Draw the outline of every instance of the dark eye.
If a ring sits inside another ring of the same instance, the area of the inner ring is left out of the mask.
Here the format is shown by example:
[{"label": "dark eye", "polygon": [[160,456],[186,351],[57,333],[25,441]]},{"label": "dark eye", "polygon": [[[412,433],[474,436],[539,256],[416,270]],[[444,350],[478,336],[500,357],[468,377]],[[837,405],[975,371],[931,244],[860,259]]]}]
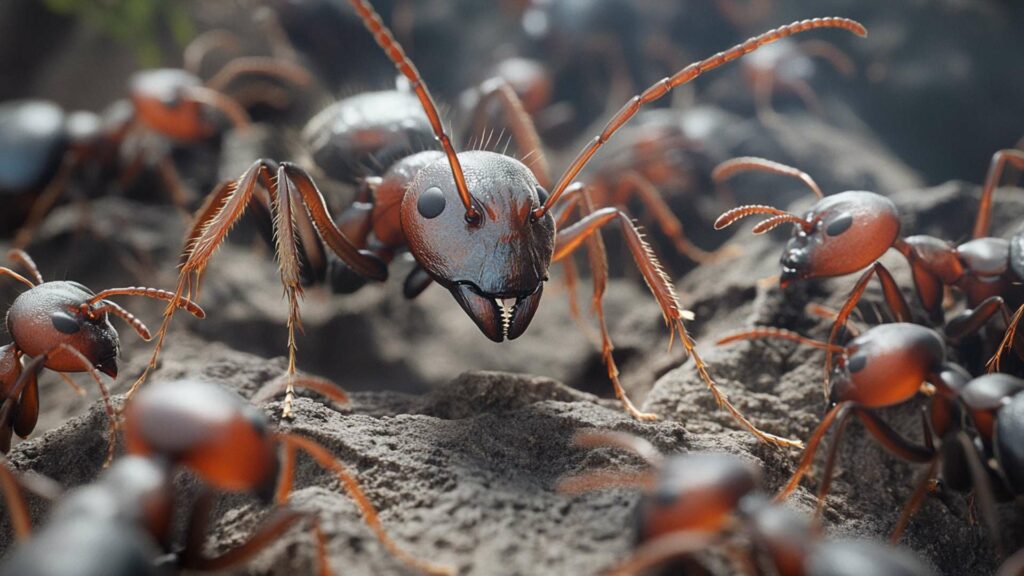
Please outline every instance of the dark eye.
[{"label": "dark eye", "polygon": [[444,195],[441,189],[437,187],[431,187],[422,193],[419,198],[417,204],[417,208],[419,212],[424,218],[431,219],[435,218],[443,212],[445,208],[446,202]]},{"label": "dark eye", "polygon": [[853,221],[853,216],[848,213],[844,213],[833,219],[829,222],[825,230],[827,235],[832,236],[836,236],[840,235],[849,229]]},{"label": "dark eye", "polygon": [[858,372],[867,366],[867,355],[863,353],[858,353],[849,358],[847,365],[849,372],[854,373]]},{"label": "dark eye", "polygon": [[538,196],[540,204],[543,205],[546,203],[549,197],[549,193],[542,186],[538,185],[536,188],[536,192]]},{"label": "dark eye", "polygon": [[65,312],[57,312],[51,315],[51,321],[55,329],[64,334],[74,334],[80,331],[81,327],[76,318]]}]

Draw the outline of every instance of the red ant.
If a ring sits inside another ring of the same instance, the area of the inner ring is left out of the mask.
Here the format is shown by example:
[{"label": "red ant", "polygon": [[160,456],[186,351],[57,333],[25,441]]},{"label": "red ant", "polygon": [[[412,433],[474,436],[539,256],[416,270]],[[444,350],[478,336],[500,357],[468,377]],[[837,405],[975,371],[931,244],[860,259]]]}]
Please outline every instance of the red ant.
[{"label": "red ant", "polygon": [[[188,299],[176,298],[173,293],[152,288],[134,287],[108,289],[97,293],[74,281],[45,281],[31,257],[21,250],[11,250],[7,256],[27,271],[28,278],[9,268],[0,267],[0,277],[7,276],[30,288],[20,294],[9,307],[6,318],[6,326],[13,342],[0,348],[0,398],[6,401],[0,415],[0,453],[6,454],[10,448],[12,432],[25,439],[35,428],[39,413],[38,371],[45,368],[58,372],[79,394],[85,391],[63,374],[83,371],[91,373],[101,391],[111,426],[108,462],[114,447],[114,415],[107,389],[95,371],[102,372],[115,379],[118,373],[119,335],[109,321],[110,314],[119,317],[132,327],[143,340],[151,340],[151,333],[142,321],[109,298],[117,296],[140,296],[170,302],[200,318],[205,316],[204,311]],[[36,371],[23,365],[22,357],[45,358]]]},{"label": "red ant", "polygon": [[[97,575],[113,576],[164,573],[156,564],[162,550],[170,550],[176,509],[175,478],[180,470],[189,470],[202,481],[202,489],[188,516],[184,550],[176,556],[174,567],[186,571],[223,571],[245,562],[294,525],[304,520],[311,521],[317,544],[318,574],[330,574],[324,539],[315,515],[287,507],[287,499],[292,490],[297,452],[303,452],[335,474],[359,508],[368,526],[387,550],[410,567],[430,574],[451,574],[451,570],[419,559],[400,549],[384,530],[376,511],[354,477],[325,447],[307,437],[272,429],[265,415],[238,395],[212,383],[196,380],[183,380],[156,384],[140,394],[125,410],[124,433],[129,456],[117,460],[97,482],[73,492],[53,509],[50,522],[7,557],[0,574]],[[214,490],[252,494],[275,507],[256,533],[245,543],[215,557],[206,557],[202,551],[214,501]],[[309,386],[343,403],[345,396],[313,382]]]},{"label": "red ant", "polygon": [[[946,360],[945,344],[940,334],[929,328],[915,324],[894,323],[871,327],[843,346],[817,341],[783,329],[757,328],[726,336],[718,341],[719,345],[747,339],[772,338],[787,340],[841,355],[832,372],[828,411],[808,441],[806,450],[793,475],[777,497],[783,499],[793,492],[813,463],[818,448],[829,429],[836,428],[836,435],[829,449],[817,495],[820,514],[829,489],[842,435],[850,416],[857,416],[874,438],[890,452],[906,461],[929,465],[898,519],[892,534],[893,541],[899,538],[936,475],[940,463],[951,487],[964,492],[972,487],[979,495],[985,517],[993,534],[998,536],[998,524],[995,520],[993,486],[1006,487],[998,494],[1019,494],[1024,488],[1024,457],[1012,444],[1024,434],[1024,413],[1024,395],[1019,403],[1021,410],[1008,410],[997,420],[996,411],[1015,403],[1011,399],[1024,388],[1024,382],[1005,374],[994,374],[973,379],[962,367]],[[875,410],[906,403],[920,392],[930,396],[930,416],[923,425],[925,445],[919,445],[903,437],[876,414]],[[968,408],[978,436],[985,445],[977,446],[969,436],[962,423],[961,403]],[[993,451],[1000,470],[984,469]],[[1002,440],[992,431],[1005,429]],[[942,442],[937,449],[934,443],[936,436]]]},{"label": "red ant", "polygon": [[[718,182],[745,170],[756,170],[799,178],[820,198],[802,217],[770,206],[751,205],[735,208],[721,215],[715,224],[716,229],[722,229],[747,216],[764,214],[770,217],[754,226],[753,233],[760,234],[787,223],[794,223],[794,232],[782,254],[780,284],[783,288],[797,280],[845,275],[867,268],[858,280],[837,317],[828,341],[829,346],[833,343],[873,275],[877,275],[887,302],[898,321],[911,322],[911,314],[892,276],[879,259],[890,247],[899,251],[909,262],[920,301],[934,323],[942,322],[943,286],[955,287],[966,295],[969,310],[950,323],[950,332],[957,335],[975,330],[999,312],[1011,326],[1007,303],[1014,308],[1024,303],[1024,295],[1019,286],[1024,277],[1024,259],[1015,246],[1019,243],[986,236],[990,223],[992,196],[1007,164],[1024,168],[1024,152],[1009,149],[996,152],[984,185],[972,239],[956,247],[932,236],[920,235],[901,238],[898,210],[890,200],[872,192],[848,191],[826,197],[811,177],[803,171],[760,158],[739,158],[725,162],[716,169],[714,177]],[[831,356],[827,354],[825,372],[827,380],[831,367]]]},{"label": "red ant", "polygon": [[[243,95],[232,96],[230,90],[239,78],[256,75],[274,78],[299,86],[309,85],[313,78],[304,68],[284,60],[264,57],[242,57],[231,60],[205,83],[198,75],[205,53],[214,48],[234,45],[237,41],[222,31],[215,31],[201,36],[186,48],[186,69],[141,70],[130,77],[128,102],[114,105],[102,116],[87,112],[67,114],[55,104],[43,101],[21,101],[0,106],[0,122],[4,132],[0,139],[0,153],[22,161],[6,163],[0,171],[0,193],[21,196],[25,205],[8,226],[20,226],[14,245],[22,248],[29,243],[36,228],[67,188],[72,179],[85,179],[90,188],[102,189],[112,172],[122,171],[121,181],[130,181],[152,151],[144,137],[154,134],[175,144],[196,145],[224,132],[226,117],[235,127],[244,128],[250,125],[249,114],[240,102]],[[157,166],[164,185],[173,203],[183,209],[188,209],[188,199],[168,149],[158,150]],[[129,158],[121,166],[121,154]]]},{"label": "red ant", "polygon": [[[415,296],[434,280],[447,289],[484,334],[494,342],[517,338],[526,330],[539,304],[548,267],[586,244],[594,263],[595,306],[601,327],[604,359],[616,394],[632,417],[649,420],[656,417],[636,410],[620,385],[601,305],[608,269],[596,234],[604,225],[617,221],[634,259],[660,307],[673,336],[678,334],[701,376],[717,400],[746,428],[763,441],[790,446],[800,444],[760,431],[739,412],[717,388],[686,330],[676,292],[629,216],[615,208],[592,209],[584,186],[572,182],[601,146],[644,106],[704,73],[782,37],[817,28],[838,27],[863,36],[867,32],[855,21],[839,18],[806,20],[778,28],[688,67],[634,97],[578,155],[550,194],[543,188],[544,172],[501,154],[479,150],[457,154],[443,126],[433,100],[420,75],[370,5],[363,0],[351,0],[369,30],[412,86],[444,151],[427,151],[407,157],[393,166],[374,189],[374,204],[355,206],[335,223],[309,174],[293,164],[259,160],[235,182],[219,186],[200,209],[188,240],[177,293],[182,294],[201,276],[213,254],[260,187],[268,196],[276,227],[277,256],[290,308],[288,378],[295,373],[295,330],[299,325],[298,302],[301,292],[300,251],[331,249],[355,274],[380,282],[387,278],[387,263],[398,249],[408,248],[419,266],[406,281],[406,294]],[[584,218],[556,233],[556,229],[568,224],[577,206],[584,210]],[[161,338],[174,310],[168,307]],[[502,93],[513,102],[519,101],[510,90]],[[287,415],[292,395],[290,389],[284,405]],[[162,344],[158,339],[151,368]],[[564,196],[566,202],[555,211],[551,211]],[[515,299],[508,307],[497,302]],[[145,381],[145,372],[132,389]]]},{"label": "red ant", "polygon": [[608,571],[609,576],[639,573],[674,559],[691,556],[735,535],[747,535],[754,547],[745,561],[751,567],[758,563],[758,554],[763,555],[780,576],[812,576],[837,574],[835,565],[855,560],[859,570],[881,575],[926,575],[931,573],[913,557],[897,550],[864,541],[822,540],[813,524],[785,507],[771,502],[762,492],[761,470],[732,454],[716,453],[673,454],[665,458],[645,440],[628,434],[609,432],[578,432],[574,438],[574,445],[585,448],[606,447],[625,449],[641,457],[652,469],[637,473],[597,471],[563,479],[559,485],[559,491],[573,493],[612,487],[637,487],[645,490],[638,509],[637,549],[630,558]]}]

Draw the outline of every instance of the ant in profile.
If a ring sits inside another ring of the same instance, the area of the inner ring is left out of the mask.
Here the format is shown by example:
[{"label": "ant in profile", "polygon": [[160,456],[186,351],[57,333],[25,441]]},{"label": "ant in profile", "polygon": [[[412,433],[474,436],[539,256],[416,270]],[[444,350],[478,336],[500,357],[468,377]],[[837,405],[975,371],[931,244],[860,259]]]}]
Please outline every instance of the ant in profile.
[{"label": "ant in profile", "polygon": [[[7,267],[0,267],[0,277],[6,276],[29,287],[17,297],[6,312],[6,328],[14,342],[0,347],[0,399],[5,400],[0,415],[0,453],[6,454],[10,449],[12,432],[25,439],[35,428],[39,414],[38,372],[44,368],[58,372],[78,393],[85,393],[82,388],[66,377],[64,373],[89,372],[99,387],[110,422],[111,433],[107,463],[113,455],[115,420],[107,389],[96,372],[101,372],[115,379],[118,373],[119,335],[110,322],[110,315],[122,318],[143,340],[150,341],[151,333],[142,321],[110,299],[117,296],[139,296],[170,302],[199,318],[205,317],[204,311],[190,300],[176,297],[173,293],[152,288],[138,287],[114,288],[95,293],[80,283],[69,281],[44,281],[38,267],[27,253],[16,249],[9,252],[8,257],[27,271],[29,278]],[[31,364],[34,368],[23,366],[23,357],[45,358],[44,362]]]},{"label": "ant in profile", "polygon": [[637,550],[628,558],[606,573],[617,576],[638,573],[676,559],[689,557],[736,534],[748,536],[753,545],[746,562],[748,566],[756,565],[762,555],[780,576],[812,576],[837,574],[835,567],[854,558],[859,570],[885,576],[929,575],[930,571],[911,556],[901,551],[865,541],[823,540],[813,523],[783,506],[772,502],[762,492],[761,470],[731,453],[686,453],[663,456],[647,440],[627,434],[611,432],[577,432],[573,445],[584,448],[608,447],[626,450],[642,458],[652,469],[636,473],[597,471],[566,478],[559,483],[559,492],[575,493],[613,487],[637,487],[645,490],[638,509]]},{"label": "ant in profile", "polygon": [[[253,199],[265,195],[274,217],[278,264],[289,303],[289,379],[295,372],[295,331],[299,326],[298,300],[302,292],[302,253],[330,250],[356,275],[379,282],[388,278],[387,264],[398,249],[409,249],[418,266],[406,281],[406,296],[416,296],[433,281],[448,289],[485,336],[496,342],[518,338],[528,327],[539,304],[549,266],[587,245],[594,269],[595,309],[601,326],[603,357],[617,396],[632,417],[648,420],[657,417],[634,408],[620,384],[601,304],[608,270],[596,233],[607,224],[618,223],[629,250],[658,303],[673,338],[678,335],[716,401],[742,425],[763,441],[792,447],[800,444],[760,431],[741,414],[717,388],[684,325],[682,309],[673,286],[630,218],[618,208],[592,209],[585,186],[572,182],[593,156],[614,133],[647,104],[701,75],[777,39],[816,28],[840,28],[863,36],[867,33],[860,24],[844,18],[824,18],[801,21],[773,30],[685,68],[631,99],[578,155],[549,194],[543,186],[544,174],[533,163],[533,170],[514,158],[493,152],[475,151],[456,153],[422,77],[369,4],[362,0],[351,0],[365,24],[413,89],[444,152],[426,151],[404,158],[390,168],[373,192],[373,203],[359,203],[335,222],[311,177],[295,164],[259,160],[236,181],[219,186],[201,207],[187,241],[177,294],[190,293],[219,245]],[[173,308],[168,306],[150,367],[154,366]],[[569,225],[576,208],[583,210],[583,218]],[[293,392],[287,390],[284,411],[288,415]],[[143,383],[148,370],[137,380],[133,390]],[[510,103],[519,101],[509,89]]]},{"label": "ant in profile", "polygon": [[[725,162],[716,169],[714,176],[719,182],[747,169],[799,178],[819,199],[802,217],[770,206],[750,205],[737,207],[721,215],[715,224],[716,229],[722,229],[747,216],[768,215],[752,231],[758,235],[788,223],[794,224],[794,231],[782,254],[780,284],[783,288],[795,281],[846,275],[865,269],[837,316],[828,340],[829,346],[835,341],[871,278],[877,276],[887,303],[898,321],[911,322],[911,314],[891,274],[878,259],[890,248],[896,248],[909,262],[919,300],[934,323],[941,324],[943,317],[942,303],[944,285],[956,288],[966,295],[968,309],[950,323],[948,330],[955,336],[975,330],[1000,312],[1010,327],[1010,310],[1024,304],[1021,284],[1024,279],[1024,254],[1020,253],[1019,240],[1024,232],[1018,232],[1013,242],[987,236],[990,227],[992,196],[1007,165],[1024,167],[1024,151],[1008,149],[995,152],[983,189],[971,241],[956,246],[926,234],[901,238],[899,213],[891,200],[872,192],[848,191],[826,197],[811,177],[801,170],[760,158],[738,158]],[[831,367],[831,356],[827,354],[825,370],[826,384]]]},{"label": "ant in profile", "polygon": [[23,247],[29,244],[37,227],[74,180],[89,190],[101,190],[119,174],[122,182],[132,181],[149,155],[157,155],[155,162],[164,186],[172,202],[183,210],[188,210],[189,196],[184,190],[167,143],[154,150],[153,136],[168,140],[170,144],[195,146],[223,133],[227,126],[225,119],[238,128],[248,128],[251,120],[243,104],[245,93],[232,94],[232,86],[245,76],[267,77],[301,87],[312,83],[312,77],[304,68],[282,59],[262,57],[243,57],[232,59],[209,80],[203,81],[198,74],[206,53],[214,48],[233,46],[238,41],[220,30],[200,36],[185,49],[185,69],[155,69],[136,72],[129,80],[128,100],[115,103],[101,115],[83,111],[67,113],[54,103],[38,100],[17,101],[0,105],[0,154],[13,160],[0,166],[0,195],[18,198],[0,227],[4,234],[17,228],[14,246]]},{"label": "ant in profile", "polygon": [[[317,544],[317,565],[320,576],[331,575],[324,540],[316,515],[291,508],[286,503],[293,486],[297,453],[303,451],[338,478],[383,546],[406,565],[426,573],[446,575],[453,571],[419,559],[402,550],[385,532],[374,507],[349,471],[322,445],[304,436],[272,429],[265,415],[236,394],[207,381],[181,380],[154,384],[135,399],[125,410],[124,431],[128,456],[119,459],[94,483],[73,492],[53,509],[48,524],[21,545],[6,560],[0,571],[2,575],[38,574],[48,576],[119,576],[166,573],[169,564],[179,570],[213,571],[229,569],[243,563],[299,522],[310,521]],[[202,551],[214,503],[215,490],[256,495],[262,502],[275,504],[272,512],[247,542],[215,557],[206,557]],[[161,551],[171,550],[176,504],[175,476],[183,469],[194,473],[202,483],[200,494],[187,517],[185,547],[169,561],[161,558]],[[345,402],[345,396],[314,382],[309,386],[339,402]]]}]

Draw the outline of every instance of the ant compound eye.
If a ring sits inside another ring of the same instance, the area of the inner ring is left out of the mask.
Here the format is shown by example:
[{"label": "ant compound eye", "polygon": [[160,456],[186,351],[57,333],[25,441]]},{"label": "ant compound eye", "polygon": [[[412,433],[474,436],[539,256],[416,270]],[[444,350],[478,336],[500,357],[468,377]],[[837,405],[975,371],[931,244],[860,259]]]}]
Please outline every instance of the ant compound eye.
[{"label": "ant compound eye", "polygon": [[51,315],[51,322],[56,330],[64,334],[74,334],[80,331],[81,327],[76,318],[65,312],[57,312]]},{"label": "ant compound eye", "polygon": [[847,365],[849,372],[854,373],[858,372],[866,367],[867,361],[868,359],[866,354],[862,353],[858,353],[850,357]]},{"label": "ant compound eye", "polygon": [[437,187],[431,187],[421,194],[417,203],[417,208],[421,216],[428,219],[432,219],[440,215],[445,210],[446,201],[443,193],[441,189]]},{"label": "ant compound eye", "polygon": [[536,191],[541,205],[544,205],[547,201],[549,197],[549,192],[545,190],[542,186],[538,185],[536,187]]},{"label": "ant compound eye", "polygon": [[842,234],[851,227],[853,220],[853,216],[848,213],[844,213],[830,221],[826,227],[825,231],[828,236],[837,236]]}]

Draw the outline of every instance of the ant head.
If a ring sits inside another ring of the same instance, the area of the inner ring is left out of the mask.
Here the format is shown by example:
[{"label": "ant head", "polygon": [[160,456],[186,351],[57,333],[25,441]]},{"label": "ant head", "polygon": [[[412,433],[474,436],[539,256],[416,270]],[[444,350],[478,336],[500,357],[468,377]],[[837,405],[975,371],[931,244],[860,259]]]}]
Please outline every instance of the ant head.
[{"label": "ant head", "polygon": [[830,397],[830,407],[844,401],[853,401],[870,408],[877,408],[894,405],[907,401],[917,393],[921,384],[942,369],[945,359],[945,349],[943,341],[935,331],[919,325],[907,323],[892,323],[873,327],[854,339],[847,345],[843,360],[836,365],[832,375]]},{"label": "ant head", "polygon": [[[401,223],[414,257],[437,282],[448,289],[485,335],[495,342],[516,338],[524,332],[537,309],[554,249],[555,225],[550,213],[536,219],[531,213],[547,200],[547,192],[541,188],[529,168],[515,159],[495,153],[479,151],[459,154],[478,217],[474,220],[467,219],[467,210],[460,199],[448,160],[441,158],[418,172],[402,202]],[[498,301],[515,299],[514,305],[507,307]]]},{"label": "ant head", "polygon": [[193,141],[211,137],[224,127],[222,117],[218,115],[216,106],[210,103],[210,94],[198,77],[183,70],[173,69],[158,69],[138,72],[132,77],[130,85],[130,96],[140,121],[156,132],[181,141]]},{"label": "ant head", "polygon": [[190,469],[209,485],[222,490],[254,492],[267,499],[272,496],[279,468],[278,443],[264,414],[233,392],[212,383],[196,380],[182,380],[151,385],[140,393],[127,407],[125,435],[129,453],[162,456],[174,464],[180,464]]},{"label": "ant head", "polygon": [[990,373],[971,379],[961,391],[960,396],[964,404],[970,412],[975,427],[979,434],[986,439],[991,439],[994,432],[994,425],[997,414],[1007,401],[1024,390],[1024,380],[1004,373]]},{"label": "ant head", "polygon": [[640,530],[640,541],[647,541],[672,532],[688,530],[711,532],[719,530],[736,509],[740,500],[758,489],[761,483],[761,472],[755,466],[733,455],[721,453],[691,453],[672,456],[665,460],[654,490],[645,496],[639,508]]},{"label": "ant head", "polygon": [[96,295],[89,289],[78,282],[56,281],[41,284],[19,295],[8,311],[6,323],[15,345],[28,356],[38,356],[50,352],[44,367],[61,372],[79,372],[84,370],[80,360],[68,352],[59,348],[63,343],[84,355],[95,368],[113,377],[117,376],[118,368],[119,338],[106,313],[92,317],[80,308]]},{"label": "ant head", "polygon": [[840,276],[858,271],[873,263],[893,245],[899,235],[900,223],[896,207],[889,199],[871,192],[844,192],[823,198],[816,203],[794,230],[781,259],[782,269],[780,281],[783,287],[794,281],[808,278]]}]

